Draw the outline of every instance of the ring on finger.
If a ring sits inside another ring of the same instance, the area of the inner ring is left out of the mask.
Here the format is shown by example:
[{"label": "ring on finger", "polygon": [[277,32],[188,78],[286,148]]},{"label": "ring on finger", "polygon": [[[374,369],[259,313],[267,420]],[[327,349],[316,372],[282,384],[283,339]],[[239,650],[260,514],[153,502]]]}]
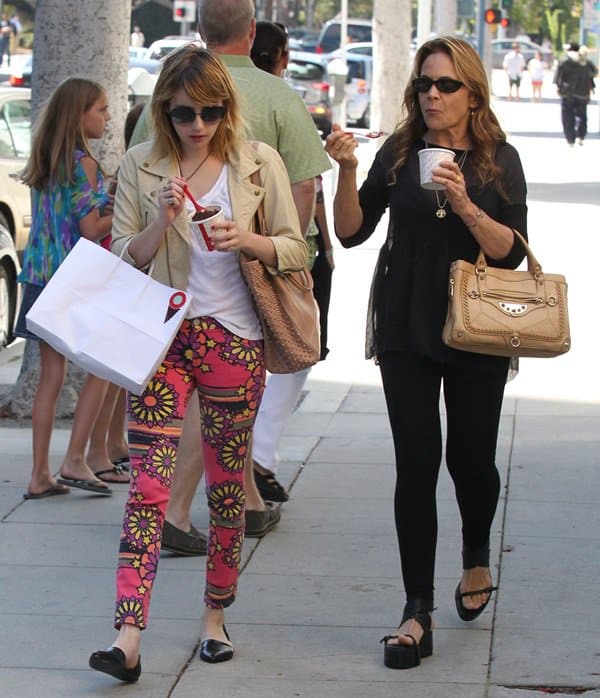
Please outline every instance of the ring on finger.
[{"label": "ring on finger", "polygon": [[170,197],[168,200],[169,205],[172,206],[175,204],[175,200],[174,197]]}]

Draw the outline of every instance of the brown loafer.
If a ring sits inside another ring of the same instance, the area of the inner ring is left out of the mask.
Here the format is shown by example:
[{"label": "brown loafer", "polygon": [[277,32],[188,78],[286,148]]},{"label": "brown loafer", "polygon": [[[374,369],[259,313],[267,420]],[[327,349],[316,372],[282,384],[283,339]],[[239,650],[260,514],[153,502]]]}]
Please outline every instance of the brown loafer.
[{"label": "brown loafer", "polygon": [[190,556],[197,556],[206,555],[207,551],[207,538],[192,525],[189,532],[179,529],[165,519],[162,534],[162,548],[179,555]]},{"label": "brown loafer", "polygon": [[279,521],[281,517],[280,509],[269,502],[265,502],[265,511],[251,510],[246,510],[245,515],[245,537],[261,538],[273,528]]}]

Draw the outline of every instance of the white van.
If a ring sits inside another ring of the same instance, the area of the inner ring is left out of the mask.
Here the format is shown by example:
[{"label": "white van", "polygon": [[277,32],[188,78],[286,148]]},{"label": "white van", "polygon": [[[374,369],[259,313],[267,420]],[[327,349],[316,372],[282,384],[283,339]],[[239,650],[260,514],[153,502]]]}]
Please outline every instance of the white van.
[{"label": "white van", "polygon": [[[340,47],[341,27],[341,20],[337,19],[333,19],[325,23],[323,26],[317,42],[316,51],[318,53],[324,54],[332,52]],[[349,42],[372,42],[372,21],[359,19],[347,19],[347,34]]]}]

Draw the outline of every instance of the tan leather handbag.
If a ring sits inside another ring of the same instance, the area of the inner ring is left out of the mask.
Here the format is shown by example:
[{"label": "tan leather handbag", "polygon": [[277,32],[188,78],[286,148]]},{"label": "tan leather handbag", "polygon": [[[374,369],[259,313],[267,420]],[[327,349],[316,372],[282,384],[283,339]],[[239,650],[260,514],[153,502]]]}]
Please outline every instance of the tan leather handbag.
[{"label": "tan leather handbag", "polygon": [[[264,342],[264,359],[267,370],[272,373],[293,373],[316,364],[320,358],[320,337],[319,310],[313,294],[313,278],[308,268],[279,274],[271,274],[261,261],[241,253],[240,258],[241,273],[249,288],[262,326]],[[262,201],[254,219],[254,233],[268,235]],[[252,181],[259,184],[256,172],[252,177]]]},{"label": "tan leather handbag", "polygon": [[449,276],[449,304],[442,337],[445,344],[455,349],[476,353],[510,357],[553,357],[567,352],[571,347],[567,301],[567,285],[564,275],[545,273],[522,235],[514,229],[515,235],[522,241],[527,253],[527,272],[489,267],[481,248],[475,264],[459,259],[451,264]]}]

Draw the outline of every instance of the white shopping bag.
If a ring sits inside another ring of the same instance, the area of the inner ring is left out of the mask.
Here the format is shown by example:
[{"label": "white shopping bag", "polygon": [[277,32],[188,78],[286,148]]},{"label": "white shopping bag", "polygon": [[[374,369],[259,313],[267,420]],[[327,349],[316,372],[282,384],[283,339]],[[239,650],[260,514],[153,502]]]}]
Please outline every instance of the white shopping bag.
[{"label": "white shopping bag", "polygon": [[155,281],[97,244],[81,238],[59,267],[26,316],[27,328],[75,363],[94,375],[107,379],[137,394],[141,393],[162,361],[184,318],[191,299],[188,294]]}]

